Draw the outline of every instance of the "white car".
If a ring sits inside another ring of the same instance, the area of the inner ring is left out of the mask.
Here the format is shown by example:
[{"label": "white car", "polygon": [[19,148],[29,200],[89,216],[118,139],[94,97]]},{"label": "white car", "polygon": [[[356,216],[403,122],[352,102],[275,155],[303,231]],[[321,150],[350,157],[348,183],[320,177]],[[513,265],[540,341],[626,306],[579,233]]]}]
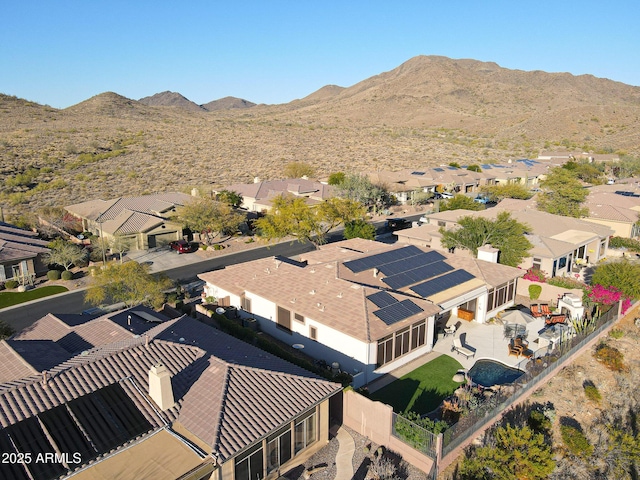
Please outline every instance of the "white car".
[{"label": "white car", "polygon": [[425,224],[429,223],[429,219],[427,217],[423,216],[422,215],[419,219],[419,221],[421,224]]},{"label": "white car", "polygon": [[443,199],[450,199],[454,198],[454,194],[447,192],[443,192],[440,194]]}]

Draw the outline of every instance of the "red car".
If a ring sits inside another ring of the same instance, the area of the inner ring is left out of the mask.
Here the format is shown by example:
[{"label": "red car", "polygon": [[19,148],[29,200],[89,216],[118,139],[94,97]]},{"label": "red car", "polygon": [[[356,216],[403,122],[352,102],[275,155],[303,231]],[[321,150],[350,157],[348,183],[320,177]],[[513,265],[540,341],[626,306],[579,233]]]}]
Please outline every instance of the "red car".
[{"label": "red car", "polygon": [[185,240],[177,240],[179,241],[174,241],[169,244],[171,249],[175,250],[179,253],[189,253],[194,252],[197,248],[197,244],[189,242]]}]

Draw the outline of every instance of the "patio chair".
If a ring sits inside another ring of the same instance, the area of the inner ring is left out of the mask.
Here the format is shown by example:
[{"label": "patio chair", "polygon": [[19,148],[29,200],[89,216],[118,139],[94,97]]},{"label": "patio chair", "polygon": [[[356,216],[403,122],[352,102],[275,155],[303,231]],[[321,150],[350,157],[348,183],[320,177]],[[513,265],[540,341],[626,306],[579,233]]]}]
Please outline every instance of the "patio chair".
[{"label": "patio chair", "polygon": [[512,342],[511,341],[508,345],[508,354],[511,355],[518,357],[521,355],[522,351],[522,347],[520,347],[516,345]]},{"label": "patio chair", "polygon": [[451,351],[455,351],[458,353],[463,355],[467,358],[475,356],[475,352],[463,346],[459,338],[454,338]]},{"label": "patio chair", "polygon": [[541,311],[543,315],[548,316],[552,315],[552,313],[550,309],[548,304],[540,304],[540,311]]},{"label": "patio chair", "polygon": [[539,307],[537,304],[532,304],[530,307],[531,314],[532,316],[537,318],[538,317],[544,316]]},{"label": "patio chair", "polygon": [[567,316],[564,314],[553,314],[546,318],[545,320],[545,324],[548,325],[563,324],[566,322]]},{"label": "patio chair", "polygon": [[444,328],[444,334],[445,336],[449,335],[453,335],[456,332],[457,326],[454,324]]}]

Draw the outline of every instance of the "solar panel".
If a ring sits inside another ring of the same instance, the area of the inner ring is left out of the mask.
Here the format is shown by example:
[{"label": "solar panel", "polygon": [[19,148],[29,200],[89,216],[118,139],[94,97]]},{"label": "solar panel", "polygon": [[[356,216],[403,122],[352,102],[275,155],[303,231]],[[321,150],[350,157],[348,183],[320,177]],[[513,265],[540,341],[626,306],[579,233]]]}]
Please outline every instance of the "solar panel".
[{"label": "solar panel", "polygon": [[38,416],[49,432],[53,440],[62,452],[78,452],[81,456],[83,463],[87,462],[97,456],[97,453],[86,439],[76,423],[71,417],[65,405],[61,405],[38,415]]},{"label": "solar panel", "polygon": [[440,172],[444,172],[444,169],[440,168],[435,168],[432,170]]},{"label": "solar panel", "polygon": [[422,297],[428,297],[452,287],[463,283],[476,277],[465,270],[456,270],[452,272],[433,279],[419,284],[410,288],[414,292]]},{"label": "solar panel", "polygon": [[397,261],[387,263],[378,267],[380,272],[382,272],[385,276],[389,276],[405,272],[408,270],[446,259],[443,255],[435,251],[421,252],[420,253]]},{"label": "solar panel", "polygon": [[345,267],[349,268],[352,272],[357,273],[376,267],[378,268],[384,264],[410,257],[423,253],[421,250],[414,246],[410,245],[402,248],[350,261],[344,263]]},{"label": "solar panel", "polygon": [[402,301],[373,312],[374,316],[375,315],[387,325],[391,325],[410,317],[423,311],[423,309],[408,299]]},{"label": "solar panel", "polygon": [[410,174],[413,175],[420,176],[425,175],[425,172],[419,171],[415,171]]},{"label": "solar panel", "polygon": [[386,307],[398,302],[395,298],[385,291],[381,291],[367,296],[368,299],[374,303],[377,307],[382,308]]},{"label": "solar panel", "polygon": [[455,268],[444,262],[440,261],[418,267],[396,275],[385,277],[382,281],[391,288],[396,290],[437,276],[452,270]]},{"label": "solar panel", "polygon": [[457,170],[457,167],[449,166],[448,165],[447,169],[452,170]]},{"label": "solar panel", "polygon": [[[22,463],[14,462],[7,462],[2,465],[2,473],[4,478],[15,480],[31,480],[31,477],[27,473],[24,468],[26,465]],[[4,455],[9,455],[17,453],[13,444],[7,433],[6,429],[0,429],[0,451]]]},{"label": "solar panel", "polygon": [[491,169],[492,167],[491,165],[487,164],[482,164],[482,166],[481,164],[482,168],[487,169]]}]

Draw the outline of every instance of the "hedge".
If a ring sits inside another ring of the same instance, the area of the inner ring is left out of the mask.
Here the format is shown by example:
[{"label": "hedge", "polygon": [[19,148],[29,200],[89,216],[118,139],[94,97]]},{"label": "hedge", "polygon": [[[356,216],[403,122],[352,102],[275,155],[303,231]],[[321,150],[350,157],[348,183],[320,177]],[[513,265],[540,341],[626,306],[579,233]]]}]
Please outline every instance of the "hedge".
[{"label": "hedge", "polygon": [[73,273],[70,271],[66,270],[62,272],[61,276],[62,280],[71,280],[73,277]]},{"label": "hedge", "polygon": [[61,272],[58,270],[49,270],[47,273],[47,275],[48,279],[52,281],[59,280],[61,277]]},{"label": "hedge", "polygon": [[12,289],[16,288],[19,284],[19,282],[15,280],[8,280],[6,281],[5,281],[4,285],[6,289]]}]

